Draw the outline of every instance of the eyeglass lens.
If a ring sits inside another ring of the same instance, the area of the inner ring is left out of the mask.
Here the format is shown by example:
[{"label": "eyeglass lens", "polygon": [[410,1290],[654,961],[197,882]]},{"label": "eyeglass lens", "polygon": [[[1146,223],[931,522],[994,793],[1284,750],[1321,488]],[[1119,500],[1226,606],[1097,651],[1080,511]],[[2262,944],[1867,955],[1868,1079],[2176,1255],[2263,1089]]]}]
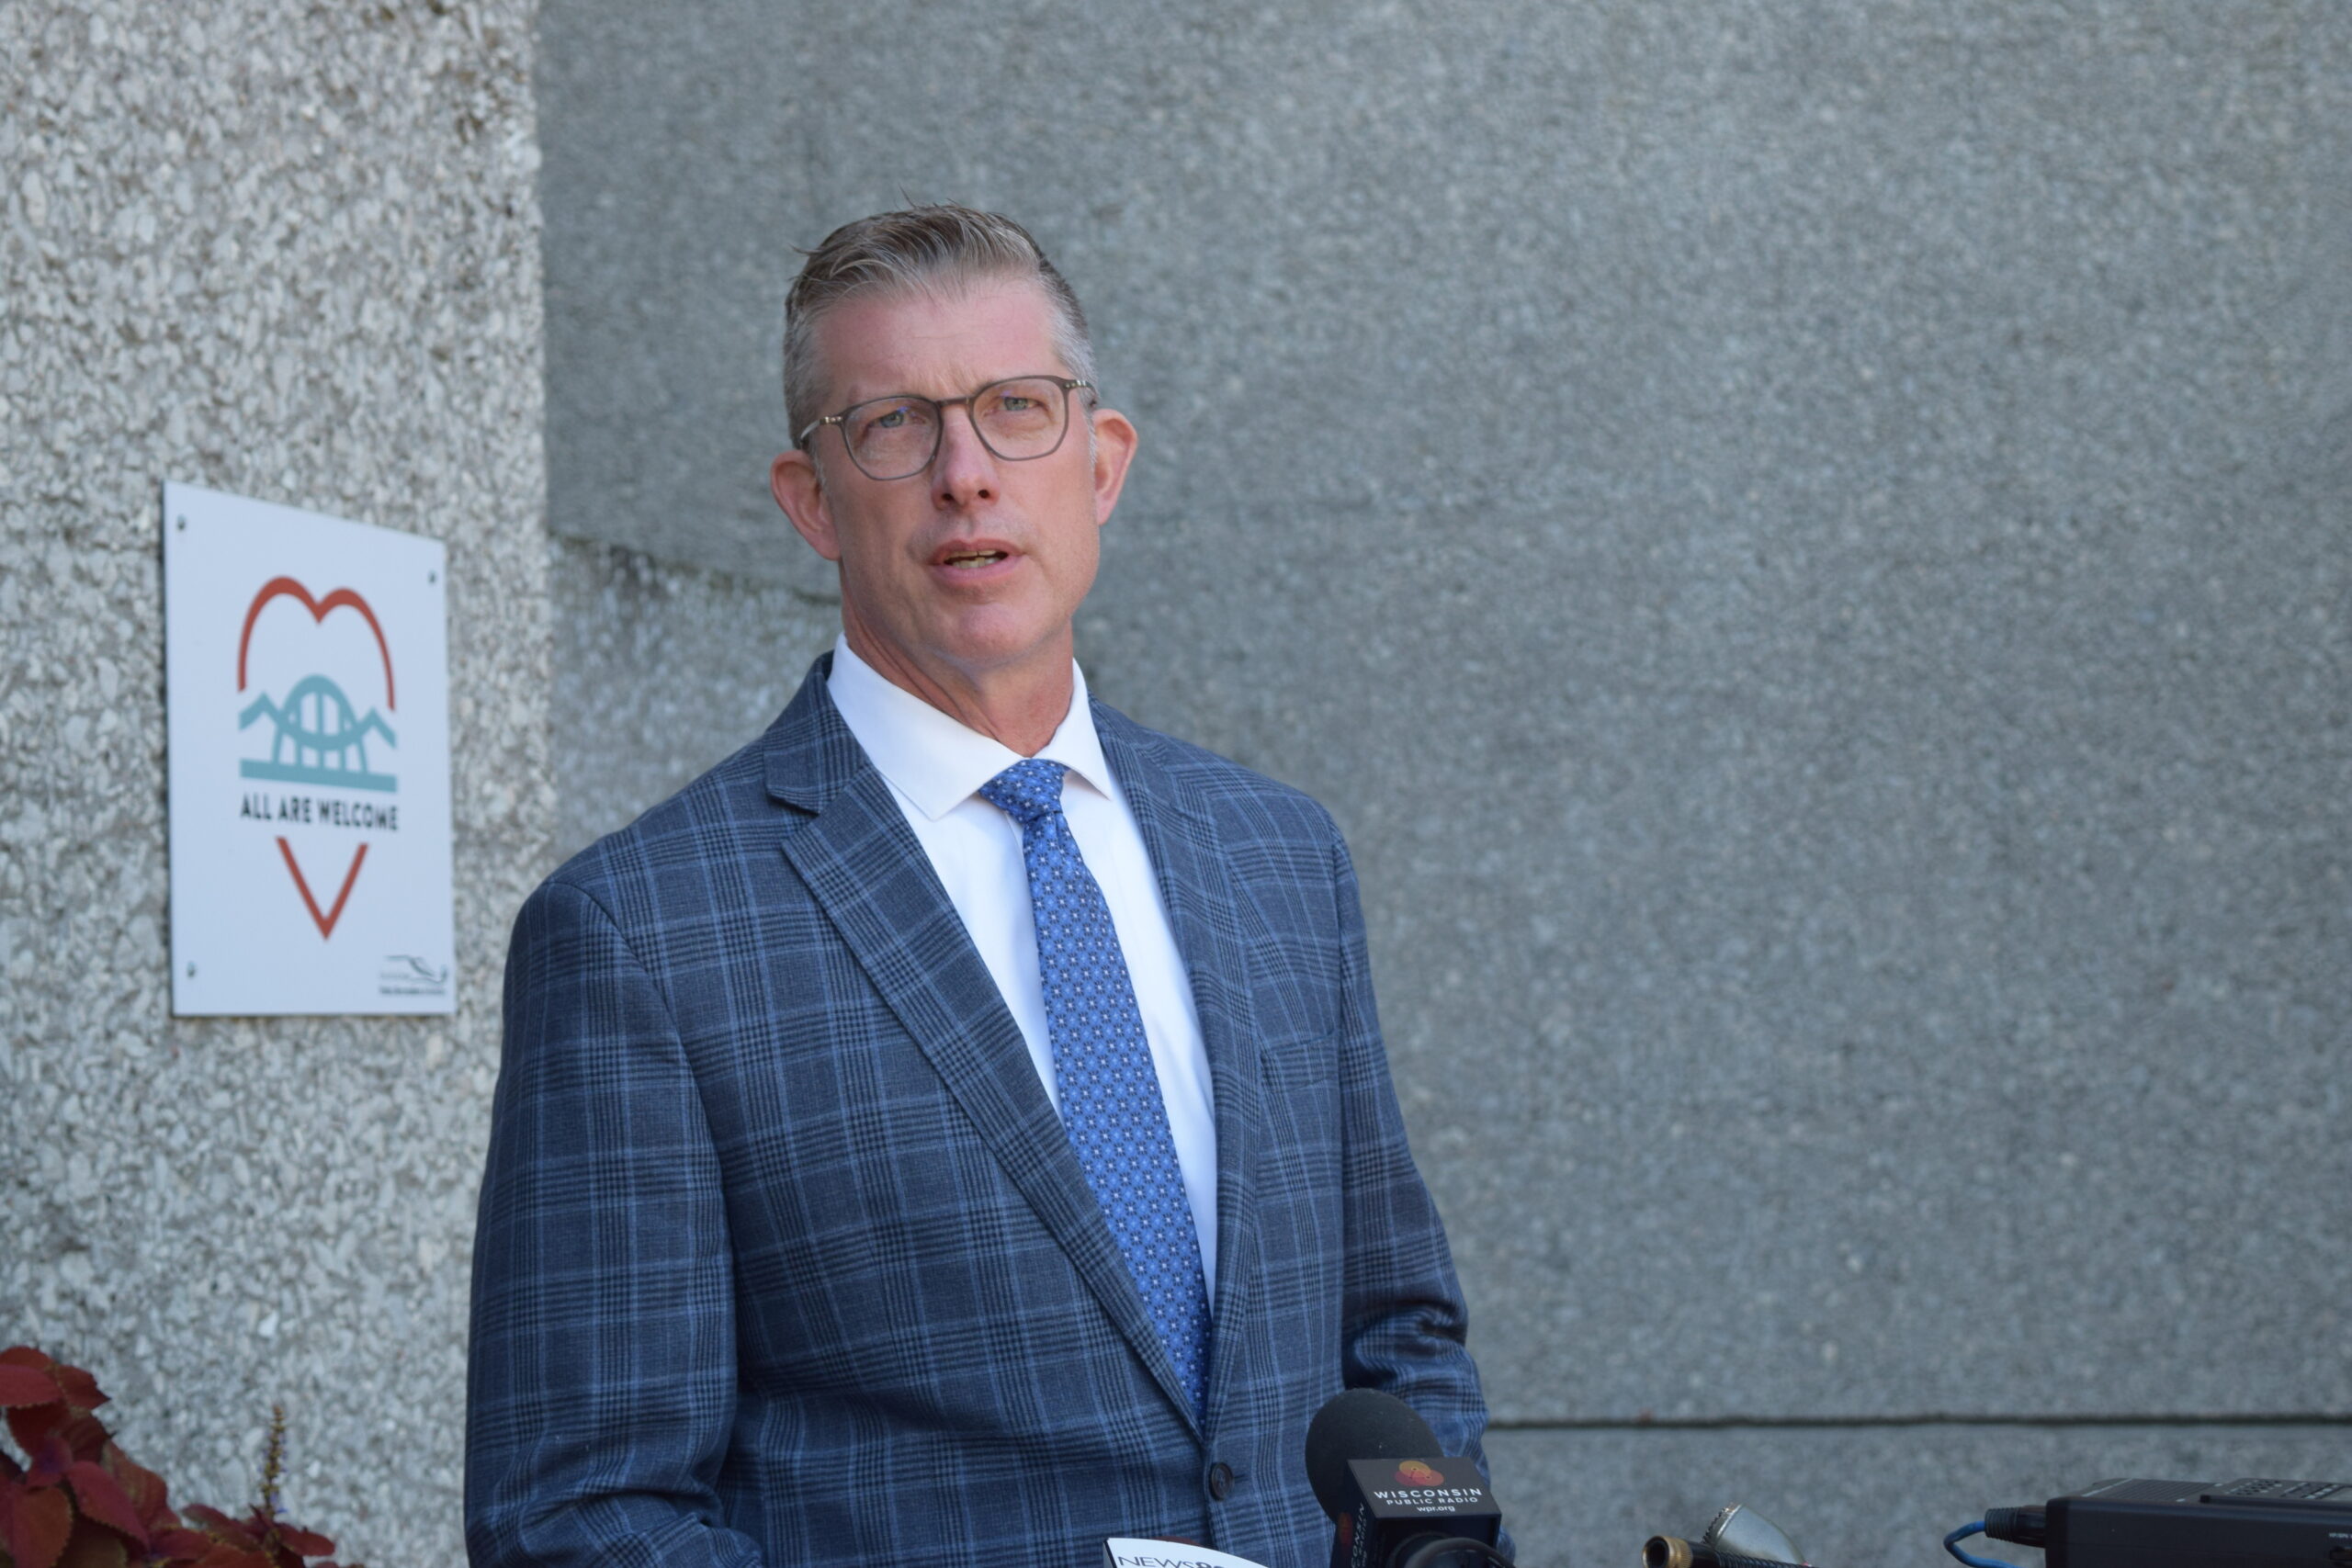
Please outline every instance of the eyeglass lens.
[{"label": "eyeglass lens", "polygon": [[[842,417],[842,429],[853,459],[868,477],[879,480],[909,477],[929,465],[937,448],[943,419],[942,404],[925,398],[904,396],[876,400],[854,406]],[[974,394],[967,406],[981,441],[1001,459],[1020,460],[1046,456],[1057,447],[1066,431],[1068,396],[1059,381],[1047,378],[1022,378],[993,384]]]}]

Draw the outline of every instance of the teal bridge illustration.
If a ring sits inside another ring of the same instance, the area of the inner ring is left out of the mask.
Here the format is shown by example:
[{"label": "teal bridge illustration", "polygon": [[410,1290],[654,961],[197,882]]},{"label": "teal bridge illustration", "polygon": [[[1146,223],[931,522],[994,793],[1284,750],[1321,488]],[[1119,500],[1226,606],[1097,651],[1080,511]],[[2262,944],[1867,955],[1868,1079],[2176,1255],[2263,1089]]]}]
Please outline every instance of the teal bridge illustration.
[{"label": "teal bridge illustration", "polygon": [[330,679],[314,673],[299,681],[280,705],[264,694],[239,715],[241,731],[266,716],[276,727],[269,760],[244,759],[240,773],[248,778],[396,793],[395,775],[370,772],[367,748],[370,734],[380,736],[387,746],[397,748],[397,739],[378,711],[371,708],[364,717],[358,716],[343,691]]}]

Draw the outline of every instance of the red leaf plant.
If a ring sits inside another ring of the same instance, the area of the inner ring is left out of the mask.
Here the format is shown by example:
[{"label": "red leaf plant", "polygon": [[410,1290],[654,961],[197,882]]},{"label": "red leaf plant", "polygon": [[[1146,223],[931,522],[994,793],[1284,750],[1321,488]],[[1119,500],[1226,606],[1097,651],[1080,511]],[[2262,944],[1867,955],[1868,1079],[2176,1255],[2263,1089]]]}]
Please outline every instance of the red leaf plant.
[{"label": "red leaf plant", "polygon": [[[92,1412],[108,1401],[89,1373],[28,1347],[0,1350],[0,1408],[25,1463],[0,1450],[0,1568],[306,1568],[307,1560],[327,1558],[335,1549],[331,1540],[281,1519],[277,1507],[284,1431],[283,1410],[275,1411],[264,1468],[262,1501],[241,1519],[198,1505],[187,1507],[185,1519],[170,1506],[164,1480],[129,1459]],[[307,1568],[337,1568],[329,1561]]]}]

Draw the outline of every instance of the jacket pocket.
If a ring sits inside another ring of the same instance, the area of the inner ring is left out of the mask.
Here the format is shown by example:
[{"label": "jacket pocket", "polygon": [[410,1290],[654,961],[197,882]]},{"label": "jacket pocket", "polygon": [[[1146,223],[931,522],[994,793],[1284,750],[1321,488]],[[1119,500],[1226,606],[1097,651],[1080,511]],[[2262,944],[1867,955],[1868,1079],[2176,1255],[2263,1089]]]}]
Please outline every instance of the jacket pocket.
[{"label": "jacket pocket", "polygon": [[1338,1055],[1341,1032],[1335,1031],[1321,1036],[1297,1040],[1261,1042],[1259,1055],[1261,1080],[1269,1090],[1285,1093],[1310,1092],[1319,1088],[1336,1094],[1339,1070]]}]

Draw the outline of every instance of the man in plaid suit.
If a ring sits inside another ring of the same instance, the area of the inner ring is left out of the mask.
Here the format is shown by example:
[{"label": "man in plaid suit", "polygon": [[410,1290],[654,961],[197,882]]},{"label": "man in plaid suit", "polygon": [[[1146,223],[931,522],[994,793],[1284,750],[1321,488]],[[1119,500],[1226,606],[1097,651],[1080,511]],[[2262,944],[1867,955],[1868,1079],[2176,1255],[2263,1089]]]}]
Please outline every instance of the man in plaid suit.
[{"label": "man in plaid suit", "polygon": [[1486,1416],[1439,1217],[1410,1157],[1377,1031],[1353,871],[1330,818],[1306,797],[1088,700],[1070,628],[1136,442],[1133,425],[1098,402],[1078,302],[1024,231],[993,215],[934,207],[852,223],[811,254],[790,300],[785,362],[796,449],[775,461],[775,491],[799,533],[841,570],[843,637],[762,738],[548,878],[518,917],[507,971],[505,1043],[475,1256],[466,1495],[474,1563],[1092,1565],[1112,1534],[1188,1538],[1280,1568],[1320,1562],[1331,1536],[1305,1480],[1302,1438],[1317,1407],[1343,1386],[1385,1388],[1415,1406],[1452,1452],[1477,1454]]}]

